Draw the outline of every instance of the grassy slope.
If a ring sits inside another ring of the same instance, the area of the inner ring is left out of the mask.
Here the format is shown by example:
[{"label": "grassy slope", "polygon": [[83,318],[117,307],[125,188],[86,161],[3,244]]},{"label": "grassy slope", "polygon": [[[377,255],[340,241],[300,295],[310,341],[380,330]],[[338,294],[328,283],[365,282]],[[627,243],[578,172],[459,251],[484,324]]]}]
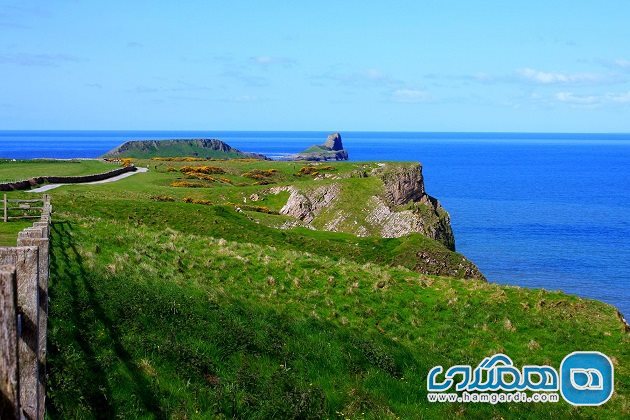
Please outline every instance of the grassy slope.
[{"label": "grassy slope", "polygon": [[[21,161],[14,162],[0,159],[0,183],[21,180],[44,175],[53,176],[75,176],[92,174],[105,172],[120,167],[118,165],[95,160],[67,161],[43,160]],[[27,227],[31,226],[33,221],[32,219],[24,221],[21,220],[4,223],[1,220],[2,214],[0,214],[0,246],[15,246],[18,232]],[[13,192],[0,192],[0,201],[2,197],[5,193],[9,199],[20,197],[26,199],[32,199],[36,196],[11,191]]]},{"label": "grassy slope", "polygon": [[[231,200],[239,195],[229,189],[180,189],[165,186],[174,174],[149,172],[113,184],[65,187],[52,192],[56,210],[51,265],[49,415],[53,418],[104,416],[206,417],[219,414],[242,417],[333,416],[380,418],[385,416],[416,417],[580,417],[628,415],[630,380],[629,340],[611,306],[559,293],[499,286],[482,282],[423,276],[403,268],[393,268],[365,262],[384,253],[393,242],[325,232],[279,231],[254,223],[230,207],[154,202],[148,196],[166,193],[176,196],[196,194]],[[563,356],[576,349],[604,351],[616,361],[616,395],[601,408],[574,408],[564,403],[496,405],[427,404],[424,388],[427,370],[438,364],[477,363],[485,356],[502,350],[511,356],[517,365],[547,363],[557,367]]]},{"label": "grassy slope", "polygon": [[[283,224],[288,218],[283,216],[260,213],[237,214],[233,209],[235,204],[242,205],[251,194],[269,188],[269,185],[252,185],[254,180],[240,176],[245,172],[275,168],[279,171],[272,178],[280,184],[291,183],[306,188],[314,188],[330,180],[313,181],[311,177],[297,177],[293,175],[302,167],[303,163],[282,163],[251,160],[217,161],[194,163],[224,167],[227,173],[213,176],[229,178],[237,187],[220,183],[207,183],[207,188],[177,188],[169,186],[171,182],[183,177],[179,172],[167,172],[167,167],[192,165],[188,163],[145,161],[135,162],[140,166],[148,166],[152,171],[142,175],[142,182],[127,181],[101,185],[97,188],[87,187],[72,187],[73,195],[65,194],[66,189],[60,190],[57,201],[65,207],[70,206],[81,212],[111,218],[122,218],[153,226],[169,226],[187,233],[202,233],[209,236],[230,237],[236,240],[264,244],[274,244],[279,247],[299,250],[306,249],[324,255],[352,256],[357,261],[382,263],[395,266],[399,265],[420,270],[416,254],[419,248],[431,252],[437,259],[449,261],[449,267],[462,273],[458,267],[463,257],[449,251],[439,243],[420,235],[389,239],[373,238],[361,238],[341,233],[313,231],[309,229],[295,229],[289,232],[266,227]],[[269,195],[261,201],[247,203],[266,207],[277,212],[286,203],[287,193],[276,195]],[[335,163],[336,175],[355,170],[358,164]],[[341,181],[349,187],[361,182],[371,185],[376,178],[360,179],[349,178]],[[216,206],[189,204],[181,202],[185,197],[209,201]],[[179,201],[162,203],[150,200],[156,196],[170,197]],[[194,218],[180,218],[181,213],[194,214]],[[364,191],[359,188],[344,188],[348,191]],[[352,207],[342,207],[352,216]],[[207,223],[212,218],[218,218],[217,223]],[[262,226],[254,222],[262,220]]]},{"label": "grassy slope", "polygon": [[67,161],[54,161],[50,160],[38,161],[39,160],[11,162],[0,160],[0,182],[8,182],[22,180],[40,176],[75,176],[92,174],[104,172],[117,168],[118,165],[95,160]]},{"label": "grassy slope", "polygon": [[139,159],[143,159],[151,157],[163,157],[186,156],[196,156],[208,158],[237,158],[243,155],[236,152],[227,152],[200,147],[188,144],[169,144],[165,144],[157,149],[153,148],[149,149],[138,146],[114,157],[126,157]]}]

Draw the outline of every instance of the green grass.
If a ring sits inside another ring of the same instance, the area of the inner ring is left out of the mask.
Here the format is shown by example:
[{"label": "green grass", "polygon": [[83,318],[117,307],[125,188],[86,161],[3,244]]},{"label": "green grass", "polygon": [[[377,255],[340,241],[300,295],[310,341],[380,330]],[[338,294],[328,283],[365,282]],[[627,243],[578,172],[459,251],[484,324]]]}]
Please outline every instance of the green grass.
[{"label": "green grass", "polygon": [[[49,413],[50,418],[121,417],[231,417],[254,418],[285,417],[449,418],[455,416],[495,418],[513,416],[532,418],[614,416],[627,412],[629,381],[628,339],[611,306],[558,293],[420,275],[409,270],[343,261],[268,245],[241,243],[123,221],[63,213],[55,214],[51,279]],[[477,363],[486,355],[506,351],[518,365],[547,363],[557,367],[562,357],[577,348],[602,350],[616,360],[616,396],[602,408],[573,408],[567,404],[489,405],[427,404],[425,387],[426,372],[436,364]]]},{"label": "green grass", "polygon": [[[111,184],[66,186],[50,192],[54,206],[51,257],[47,410],[50,418],[374,418],[620,418],[630,416],[630,338],[610,305],[560,293],[421,274],[419,251],[427,252],[447,265],[456,266],[463,257],[420,235],[386,239],[304,229],[278,230],[270,226],[286,222],[286,216],[236,211],[233,205],[269,186],[257,186],[241,174],[252,169],[277,169],[275,185],[295,184],[307,189],[325,182],[297,176],[301,163],[233,161],[207,163],[224,167],[237,186],[211,184],[206,188],[176,188],[169,185],[183,174],[166,170],[170,162],[140,161],[152,170]],[[564,355],[576,350],[599,350],[614,358],[616,395],[601,408],[576,408],[566,404],[429,404],[426,399],[426,374],[433,365],[478,364],[485,356],[504,351],[518,364],[549,364],[557,368]],[[338,176],[360,170],[362,163],[335,162]],[[278,210],[287,195],[267,197],[258,204]],[[182,203],[184,197],[210,200],[213,205]],[[359,200],[366,191],[349,188],[347,199]],[[154,201],[156,195],[171,196],[175,202]],[[353,177],[342,181],[359,184]],[[16,191],[12,197],[29,196]]]},{"label": "green grass", "polygon": [[119,167],[118,165],[97,160],[55,161],[57,160],[42,160],[20,161],[14,162],[6,160],[0,160],[0,183],[7,182],[18,181],[40,176],[76,176],[100,173],[115,169]]},{"label": "green grass", "polygon": [[1,218],[2,216],[0,214],[0,246],[16,246],[17,237],[19,232],[27,227],[31,227],[34,220],[17,220],[6,222],[2,222]]}]

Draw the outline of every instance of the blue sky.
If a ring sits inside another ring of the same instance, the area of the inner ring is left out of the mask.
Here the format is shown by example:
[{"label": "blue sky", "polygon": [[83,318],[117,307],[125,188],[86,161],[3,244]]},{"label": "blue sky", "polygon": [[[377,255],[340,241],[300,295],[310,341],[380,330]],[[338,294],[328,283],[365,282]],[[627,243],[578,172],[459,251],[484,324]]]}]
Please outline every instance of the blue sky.
[{"label": "blue sky", "polygon": [[448,131],[630,132],[630,2],[622,0],[588,1],[397,1],[323,1],[301,2],[271,1],[109,1],[105,2],[0,0],[0,129],[104,129]]}]

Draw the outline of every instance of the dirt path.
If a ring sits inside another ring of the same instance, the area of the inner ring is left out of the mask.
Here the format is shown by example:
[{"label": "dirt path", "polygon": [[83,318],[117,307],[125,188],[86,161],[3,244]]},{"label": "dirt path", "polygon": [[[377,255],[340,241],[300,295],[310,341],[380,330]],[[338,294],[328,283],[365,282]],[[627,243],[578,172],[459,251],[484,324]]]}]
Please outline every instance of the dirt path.
[{"label": "dirt path", "polygon": [[136,171],[132,172],[128,172],[111,178],[99,181],[81,183],[65,184],[51,184],[45,185],[41,187],[29,190],[26,192],[40,193],[48,191],[64,185],[87,185],[108,183],[118,181],[133,175],[137,173],[143,173],[148,172],[148,168],[144,168],[138,167]]}]

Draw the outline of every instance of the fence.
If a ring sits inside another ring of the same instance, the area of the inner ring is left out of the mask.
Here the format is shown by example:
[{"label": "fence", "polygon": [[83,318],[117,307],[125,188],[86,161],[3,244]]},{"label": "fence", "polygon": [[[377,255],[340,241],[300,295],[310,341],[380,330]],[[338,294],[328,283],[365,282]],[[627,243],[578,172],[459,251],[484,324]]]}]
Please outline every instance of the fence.
[{"label": "fence", "polygon": [[124,174],[124,173],[137,171],[136,166],[126,166],[126,167],[115,169],[108,172],[98,174],[79,176],[41,176],[19,181],[0,183],[0,191],[27,190],[31,189],[32,187],[46,183],[61,184],[66,184],[83,183],[100,181]]},{"label": "fence", "polygon": [[[8,222],[9,220],[22,219],[36,219],[41,217],[41,213],[46,202],[49,201],[49,196],[45,195],[41,198],[25,200],[17,199],[7,199],[7,194],[4,194],[2,203],[3,213],[3,222]],[[10,215],[10,213],[15,214],[17,211],[18,215]]]},{"label": "fence", "polygon": [[16,247],[0,247],[0,419],[44,419],[45,405],[45,377],[48,303],[49,255],[49,239],[52,208],[48,195],[43,197],[40,219],[19,233]]}]

